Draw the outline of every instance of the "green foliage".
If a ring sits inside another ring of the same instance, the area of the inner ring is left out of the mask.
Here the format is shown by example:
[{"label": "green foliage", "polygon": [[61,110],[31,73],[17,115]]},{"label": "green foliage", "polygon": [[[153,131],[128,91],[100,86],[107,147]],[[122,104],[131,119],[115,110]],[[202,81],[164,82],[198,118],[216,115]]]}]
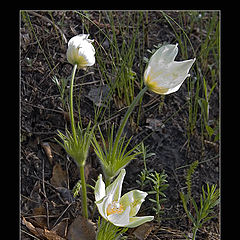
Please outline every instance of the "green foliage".
[{"label": "green foliage", "polygon": [[[210,96],[212,92],[217,91],[216,87],[218,83],[217,79],[220,68],[219,64],[220,48],[220,24],[219,11],[185,11],[179,12],[178,17],[174,18],[174,19],[164,11],[161,11],[166,21],[172,29],[178,42],[183,57],[187,59],[190,51],[195,58],[196,56],[196,61],[193,67],[191,77],[189,77],[187,82],[188,86],[189,103],[188,124],[188,144],[190,140],[190,135],[193,135],[199,118],[205,123],[200,125],[202,135],[205,130],[210,139],[215,134],[214,142],[219,138],[218,133],[218,118],[217,120],[215,129],[211,127],[209,121],[210,101]],[[194,48],[190,37],[194,28],[198,30],[197,34],[200,41],[199,48]],[[211,89],[207,97],[207,89]]]},{"label": "green foliage", "polygon": [[188,199],[192,198],[191,197],[191,189],[192,183],[191,179],[192,175],[195,171],[196,167],[197,169],[198,164],[198,160],[197,160],[193,162],[190,166],[187,172],[186,178],[187,192]]},{"label": "green foliage", "polygon": [[92,136],[93,134],[94,128],[93,126],[90,130],[91,123],[90,121],[86,129],[84,130],[80,127],[79,122],[76,132],[76,138],[75,140],[73,136],[66,128],[66,135],[65,135],[59,131],[58,130],[58,135],[60,139],[61,139],[63,143],[62,143],[56,139],[56,140],[65,150],[79,165],[79,166],[83,165],[84,166],[87,158],[90,145]]},{"label": "green foliage", "polygon": [[[202,188],[202,193],[200,197],[200,204],[199,208],[198,206],[195,199],[191,196],[191,186],[192,184],[191,177],[195,170],[198,165],[198,161],[194,161],[190,166],[187,172],[186,180],[187,190],[187,195],[180,191],[180,197],[182,201],[183,205],[183,207],[188,217],[192,223],[193,225],[193,235],[192,240],[195,240],[196,234],[198,229],[202,227],[203,224],[212,218],[216,216],[215,215],[211,215],[209,214],[213,213],[213,209],[220,201],[219,196],[220,198],[220,191],[215,184],[210,187],[208,183],[207,186],[207,192],[205,192],[204,187],[203,185]],[[194,213],[191,211],[194,210]]]},{"label": "green foliage", "polygon": [[193,235],[192,240],[195,240],[197,231],[201,226],[212,218],[217,216],[211,213],[215,212],[214,211],[214,207],[219,204],[220,200],[220,190],[216,188],[218,187],[214,184],[210,187],[208,183],[207,185],[207,192],[205,192],[203,185],[202,188],[202,193],[200,197],[200,206],[198,206],[194,198],[190,198],[194,208],[194,214],[188,209],[187,204],[188,206],[187,196],[180,192],[180,197],[182,201],[184,209],[188,217],[191,221],[193,225]]},{"label": "green foliage", "polygon": [[140,149],[140,151],[142,154],[144,165],[144,169],[147,170],[146,159],[156,155],[155,153],[149,153],[147,148],[148,147],[144,145],[144,142],[142,142],[139,149]]},{"label": "green foliage", "polygon": [[114,240],[127,239],[121,235],[126,232],[129,229],[127,228],[123,228],[116,226],[102,218],[101,221],[99,217],[98,224],[98,229],[96,237],[96,240]]},{"label": "green foliage", "polygon": [[60,98],[62,103],[62,106],[63,110],[66,110],[66,102],[67,96],[65,96],[65,92],[66,94],[65,90],[67,83],[69,79],[67,78],[60,78],[60,80],[58,80],[58,79],[55,75],[54,77],[53,75],[52,80],[56,85],[58,89],[60,94]]},{"label": "green foliage", "polygon": [[[217,82],[214,83],[209,92],[208,91],[206,81],[204,77],[203,79],[204,97],[205,98],[199,98],[198,102],[201,108],[201,113],[204,123],[205,128],[210,141],[212,136],[217,129],[218,131],[218,124],[217,127],[214,129],[212,128],[209,123],[209,104],[211,95],[217,84]],[[214,140],[219,140],[216,138],[214,138]],[[218,135],[218,132],[217,133]]]},{"label": "green foliage", "polygon": [[[120,19],[118,15],[111,12],[106,12],[107,18],[111,27],[112,36],[112,40],[109,48],[110,54],[115,63],[113,66],[113,73],[116,77],[114,81],[108,81],[109,86],[117,92],[119,99],[124,100],[126,105],[130,105],[134,98],[134,83],[136,76],[132,69],[135,56],[135,48],[139,34],[139,27],[141,23],[142,19],[142,12],[123,12],[124,19],[128,22],[125,23]],[[123,40],[121,46],[119,43],[117,38],[117,34],[121,35]],[[128,28],[130,24],[133,28]]]},{"label": "green foliage", "polygon": [[122,168],[123,168],[132,160],[136,158],[141,152],[135,150],[137,149],[138,145],[134,147],[127,151],[127,148],[131,140],[131,138],[125,143],[126,136],[122,136],[123,131],[128,119],[132,112],[134,108],[139,101],[147,90],[147,86],[145,86],[138,94],[134,99],[125,114],[116,134],[115,139],[113,134],[114,130],[114,125],[112,125],[111,132],[108,136],[108,140],[107,145],[100,129],[99,130],[100,135],[103,147],[103,149],[94,135],[93,141],[92,141],[95,152],[100,160],[103,170],[105,176],[107,185],[111,182],[112,178],[116,176]]},{"label": "green foliage", "polygon": [[100,136],[101,138],[101,145],[98,141],[95,135],[94,135],[92,140],[92,144],[97,155],[101,163],[102,167],[106,180],[107,184],[109,184],[112,178],[113,178],[118,174],[120,170],[126,166],[129,162],[136,158],[136,156],[140,154],[142,152],[139,152],[135,151],[138,145],[137,145],[129,150],[127,150],[131,140],[131,137],[128,141],[124,141],[126,140],[126,136],[121,137],[118,141],[114,140],[114,125],[112,125],[111,131],[108,135],[108,138],[106,142],[100,128],[101,127],[98,127]]},{"label": "green foliage", "polygon": [[[53,72],[55,67],[55,63],[53,63],[52,59],[51,54],[46,53],[43,48],[43,47],[35,30],[32,24],[31,20],[27,11],[21,11],[21,16],[24,21],[27,25],[29,29],[30,34],[31,32],[31,37],[34,37],[36,40],[38,44],[39,49],[40,48],[45,60],[48,65],[50,71]],[[52,66],[53,64],[54,66],[54,67]]]},{"label": "green foliage", "polygon": [[[111,89],[111,93],[119,99],[116,99],[121,107],[125,105],[130,105],[134,98],[134,83],[137,77],[136,74],[133,70],[134,61],[136,53],[136,47],[137,45],[138,54],[142,47],[144,50],[144,42],[142,33],[139,26],[144,25],[144,19],[142,11],[136,12],[137,11],[129,12],[122,12],[121,16],[113,11],[100,12],[100,17],[104,25],[109,27],[103,28],[91,20],[86,12],[77,11],[77,15],[78,13],[82,19],[87,24],[83,25],[88,33],[88,27],[87,23],[93,24],[98,30],[96,34],[98,41],[98,46],[96,49],[96,60],[99,66],[99,69],[103,78]],[[119,45],[119,38],[123,41]],[[111,63],[109,67],[109,62]]]},{"label": "green foliage", "polygon": [[[168,183],[167,185],[167,173],[166,175],[164,170],[160,173],[159,173],[155,171],[154,173],[150,173],[150,174],[147,178],[152,182],[153,186],[152,185],[153,191],[148,192],[148,194],[155,194],[155,199],[150,198],[149,200],[154,203],[156,207],[153,207],[153,209],[156,213],[157,219],[159,223],[161,219],[159,215],[163,213],[163,208],[161,205],[165,200],[166,202],[166,196],[164,193],[164,192],[169,185]],[[160,197],[161,195],[161,199]]]},{"label": "green foliage", "polygon": [[73,196],[75,198],[76,198],[80,191],[81,187],[81,180],[79,180],[76,184],[72,190]]},{"label": "green foliage", "polygon": [[149,180],[147,177],[149,176],[150,172],[149,170],[143,169],[142,170],[138,176],[139,176],[140,180],[136,180],[136,181],[139,185],[141,190],[143,190],[147,185],[150,181]]},{"label": "green foliage", "polygon": [[141,145],[139,145],[138,150],[139,151],[142,153],[143,161],[144,165],[144,169],[142,169],[141,173],[140,171],[140,175],[138,175],[140,179],[140,181],[138,180],[135,181],[140,185],[141,190],[143,190],[145,186],[149,183],[149,179],[147,177],[149,176],[150,172],[154,171],[150,169],[149,171],[147,168],[146,159],[150,157],[155,155],[155,153],[148,153],[147,146],[146,147],[142,141]]}]

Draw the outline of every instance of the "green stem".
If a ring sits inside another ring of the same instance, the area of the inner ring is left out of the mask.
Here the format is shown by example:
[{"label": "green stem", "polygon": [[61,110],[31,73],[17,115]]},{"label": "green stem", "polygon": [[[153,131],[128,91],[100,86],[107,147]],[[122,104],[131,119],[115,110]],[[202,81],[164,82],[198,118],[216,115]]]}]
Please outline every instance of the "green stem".
[{"label": "green stem", "polygon": [[[120,126],[119,127],[117,132],[114,146],[114,150],[117,150],[115,148],[117,147],[121,136],[128,119],[133,110],[135,106],[139,101],[146,91],[147,91],[148,87],[146,85],[138,94],[133,101],[129,107]],[[112,151],[114,152],[116,151]]]},{"label": "green stem", "polygon": [[84,172],[84,164],[80,164],[80,170],[81,184],[82,188],[80,189],[82,189],[81,194],[82,212],[84,217],[87,219],[88,217],[87,201],[87,197],[86,184]]},{"label": "green stem", "polygon": [[[81,200],[82,206],[83,215],[86,219],[88,218],[87,201],[87,195],[85,178],[84,169],[84,160],[83,162],[81,158],[80,161],[76,161],[79,163],[80,170],[81,186],[82,186],[81,191],[81,196],[82,202]],[[77,64],[75,64],[73,68],[71,80],[70,91],[70,118],[71,122],[72,134],[76,145],[78,143],[77,141],[75,125],[74,119],[73,108],[73,85],[76,72],[77,68]],[[76,159],[74,160],[78,160],[80,159]]]},{"label": "green stem", "polygon": [[195,240],[197,231],[198,229],[198,227],[194,227],[193,229],[193,233],[192,240]]},{"label": "green stem", "polygon": [[160,209],[161,207],[159,201],[160,201],[159,196],[159,192],[156,193],[157,208],[157,219],[159,224],[160,220]]},{"label": "green stem", "polygon": [[75,64],[72,72],[71,82],[70,89],[70,117],[72,132],[75,143],[77,142],[76,134],[75,125],[74,119],[73,108],[73,85],[76,71],[77,67],[77,64]]}]

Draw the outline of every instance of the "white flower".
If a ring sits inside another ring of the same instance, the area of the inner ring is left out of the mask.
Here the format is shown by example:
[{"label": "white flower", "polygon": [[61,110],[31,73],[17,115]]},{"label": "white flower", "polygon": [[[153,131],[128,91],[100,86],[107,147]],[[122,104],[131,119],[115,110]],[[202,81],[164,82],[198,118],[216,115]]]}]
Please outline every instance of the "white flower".
[{"label": "white flower", "polygon": [[169,94],[177,91],[180,87],[186,78],[190,76],[188,73],[196,58],[192,59],[183,61],[174,61],[175,58],[178,52],[178,44],[175,45],[169,44],[161,47],[154,53],[149,62],[144,74],[144,79],[145,83],[149,88],[151,90],[156,93],[161,94]]},{"label": "white flower", "polygon": [[95,188],[95,197],[96,203],[98,210],[102,217],[116,226],[133,228],[138,226],[148,221],[152,221],[154,217],[152,216],[135,217],[139,210],[142,203],[147,195],[147,193],[142,191],[137,190],[133,190],[125,194],[121,197],[121,193],[123,180],[126,173],[125,169],[121,169],[120,173],[113,183],[111,184],[105,189],[105,184],[102,179],[102,175],[100,174],[96,183]]},{"label": "white flower", "polygon": [[95,50],[92,44],[93,40],[88,39],[89,34],[81,34],[71,38],[68,43],[67,55],[67,59],[72,65],[77,64],[78,66],[78,68],[85,68],[85,67],[94,65],[95,61]]}]

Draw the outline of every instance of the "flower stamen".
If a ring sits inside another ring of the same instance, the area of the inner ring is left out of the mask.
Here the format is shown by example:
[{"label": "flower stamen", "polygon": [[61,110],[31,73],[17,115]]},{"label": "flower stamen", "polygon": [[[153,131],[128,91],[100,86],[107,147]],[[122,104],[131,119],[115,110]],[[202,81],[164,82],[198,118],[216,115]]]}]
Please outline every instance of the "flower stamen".
[{"label": "flower stamen", "polygon": [[120,202],[114,201],[108,205],[107,210],[107,215],[116,214],[114,213],[121,214],[124,210],[122,204],[118,203]]}]

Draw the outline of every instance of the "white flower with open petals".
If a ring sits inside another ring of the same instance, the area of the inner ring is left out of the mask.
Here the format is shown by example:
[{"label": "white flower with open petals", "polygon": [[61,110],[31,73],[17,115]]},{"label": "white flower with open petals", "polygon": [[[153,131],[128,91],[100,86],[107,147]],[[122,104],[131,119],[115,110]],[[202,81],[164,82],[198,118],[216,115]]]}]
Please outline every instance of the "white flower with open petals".
[{"label": "white flower with open petals", "polygon": [[89,34],[81,34],[71,38],[68,43],[67,55],[67,59],[72,65],[77,64],[78,68],[86,68],[87,66],[91,66],[95,64],[95,50],[92,44],[93,40],[88,39]]},{"label": "white flower with open petals", "polygon": [[151,221],[155,218],[153,216],[149,216],[135,217],[138,212],[140,208],[142,203],[147,195],[147,193],[139,190],[133,190],[125,194],[121,197],[121,193],[123,180],[126,173],[125,169],[122,169],[117,177],[112,184],[110,184],[105,190],[105,184],[102,179],[102,175],[100,174],[96,183],[95,188],[95,198],[97,207],[99,212],[103,218],[115,225],[121,227],[126,227],[131,228],[136,227],[146,222]]},{"label": "white flower with open petals", "polygon": [[162,94],[164,95],[172,93],[177,91],[180,87],[186,78],[190,76],[189,71],[196,58],[183,61],[174,61],[175,58],[178,52],[178,44],[174,45],[173,44],[169,44],[161,47],[152,55],[149,62],[144,74],[144,79],[145,83],[149,88],[149,89],[158,94]]}]

